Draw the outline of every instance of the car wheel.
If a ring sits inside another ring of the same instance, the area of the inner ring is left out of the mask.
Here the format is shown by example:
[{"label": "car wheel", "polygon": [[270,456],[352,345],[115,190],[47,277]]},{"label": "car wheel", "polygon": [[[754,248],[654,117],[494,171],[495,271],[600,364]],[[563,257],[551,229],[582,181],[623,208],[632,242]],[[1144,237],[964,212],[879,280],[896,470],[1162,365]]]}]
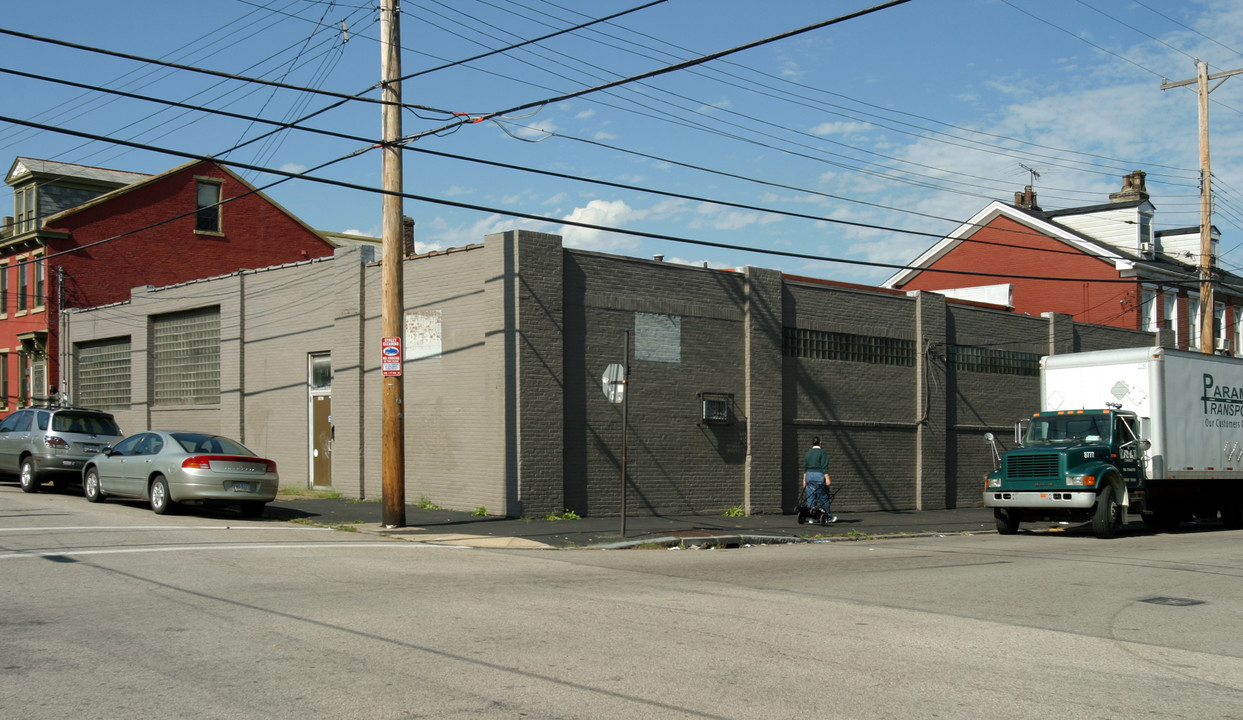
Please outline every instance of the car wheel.
[{"label": "car wheel", "polygon": [[254,501],[252,502],[243,502],[240,506],[241,513],[244,517],[251,518],[256,518],[262,516],[266,505],[265,502]]},{"label": "car wheel", "polygon": [[150,490],[150,504],[152,509],[156,514],[163,515],[169,514],[173,511],[174,503],[169,495],[169,491],[166,479],[162,476],[156,476],[151,485]]},{"label": "car wheel", "polygon": [[100,485],[100,479],[97,468],[92,467],[87,470],[84,476],[83,485],[84,494],[87,500],[94,503],[103,502],[105,498]]},{"label": "car wheel", "polygon": [[29,458],[22,460],[19,475],[19,480],[21,488],[24,492],[31,493],[35,493],[39,491],[41,484],[36,475],[33,460]]}]

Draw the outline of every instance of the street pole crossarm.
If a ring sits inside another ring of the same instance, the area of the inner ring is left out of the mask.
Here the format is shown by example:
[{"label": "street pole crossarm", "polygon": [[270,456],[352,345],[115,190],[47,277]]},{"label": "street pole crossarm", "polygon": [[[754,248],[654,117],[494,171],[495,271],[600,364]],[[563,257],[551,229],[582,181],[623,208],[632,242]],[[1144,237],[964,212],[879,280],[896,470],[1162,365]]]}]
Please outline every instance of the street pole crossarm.
[{"label": "street pole crossarm", "polygon": [[[1199,82],[1199,77],[1186,80],[1174,82],[1170,82],[1164,78],[1161,87],[1164,90],[1192,85]],[[1221,79],[1223,80],[1235,75],[1243,74],[1243,68],[1233,70],[1214,74],[1207,75],[1206,79],[1210,81]],[[1222,83],[1218,83],[1213,89],[1214,89]]]}]

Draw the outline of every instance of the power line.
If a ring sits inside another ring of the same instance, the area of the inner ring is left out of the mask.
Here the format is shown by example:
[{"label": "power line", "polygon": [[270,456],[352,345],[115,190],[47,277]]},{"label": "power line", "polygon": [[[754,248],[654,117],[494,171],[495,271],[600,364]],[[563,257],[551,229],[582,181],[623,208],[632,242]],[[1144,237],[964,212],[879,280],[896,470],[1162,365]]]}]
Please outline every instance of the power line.
[{"label": "power line", "polygon": [[[1133,285],[1143,281],[1135,279],[1110,279],[1028,275],[944,269],[832,257],[772,249],[755,248],[738,245],[608,226],[567,219],[552,220],[545,216],[402,192],[397,193],[349,182],[309,175],[308,173],[342,161],[376,148],[368,147],[323,163],[299,173],[232,161],[221,160],[185,152],[103,137],[70,129],[53,127],[0,115],[0,122],[8,122],[59,133],[107,142],[111,142],[191,160],[204,161],[279,176],[279,180],[250,192],[260,192],[292,178],[376,194],[389,194],[416,201],[536,221],[683,244],[831,263],[896,270],[918,270],[922,272],[943,273],[976,277],[1063,282],[1083,282],[1128,284]],[[151,229],[193,213],[187,213],[88,244],[45,256],[49,258],[104,244],[141,231]],[[1172,286],[1200,284],[1197,279],[1183,280],[1163,280],[1160,284]],[[911,231],[894,230],[903,234]]]}]

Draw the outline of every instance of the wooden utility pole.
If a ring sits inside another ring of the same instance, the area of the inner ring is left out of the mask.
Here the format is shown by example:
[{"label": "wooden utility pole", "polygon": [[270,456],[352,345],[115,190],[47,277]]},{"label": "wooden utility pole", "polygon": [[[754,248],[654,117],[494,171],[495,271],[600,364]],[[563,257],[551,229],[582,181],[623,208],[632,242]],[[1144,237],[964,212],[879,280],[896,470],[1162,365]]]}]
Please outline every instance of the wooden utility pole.
[{"label": "wooden utility pole", "polygon": [[1199,273],[1201,284],[1200,300],[1201,342],[1201,351],[1206,354],[1214,354],[1214,336],[1215,324],[1212,276],[1213,270],[1212,241],[1212,208],[1211,169],[1209,145],[1209,94],[1214,88],[1208,86],[1209,80],[1224,79],[1243,72],[1243,68],[1217,74],[1209,75],[1206,63],[1196,58],[1197,78],[1171,83],[1163,80],[1162,90],[1196,84],[1198,96],[1199,151],[1201,183],[1200,214],[1200,260]]},{"label": "wooden utility pole", "polygon": [[[404,251],[402,233],[402,150],[398,142],[402,135],[401,81],[399,13],[396,0],[380,0],[380,17],[382,64],[382,121],[383,127],[382,172],[383,197],[382,204],[382,298],[381,333],[384,338],[401,338],[403,334],[403,267]],[[382,523],[387,528],[405,527],[404,394],[403,376],[400,369],[404,364],[404,350],[398,341],[399,358],[397,374],[382,374]]]}]

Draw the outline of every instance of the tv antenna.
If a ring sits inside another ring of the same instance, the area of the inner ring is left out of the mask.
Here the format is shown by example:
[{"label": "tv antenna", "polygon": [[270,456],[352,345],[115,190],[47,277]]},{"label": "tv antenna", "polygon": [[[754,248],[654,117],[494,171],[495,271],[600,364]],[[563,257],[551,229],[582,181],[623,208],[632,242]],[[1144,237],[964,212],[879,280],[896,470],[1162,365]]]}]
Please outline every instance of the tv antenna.
[{"label": "tv antenna", "polygon": [[1040,178],[1040,173],[1033,168],[1025,164],[1020,162],[1019,164],[1022,169],[1030,174],[1031,178],[1029,185],[1035,185],[1035,181]]}]

